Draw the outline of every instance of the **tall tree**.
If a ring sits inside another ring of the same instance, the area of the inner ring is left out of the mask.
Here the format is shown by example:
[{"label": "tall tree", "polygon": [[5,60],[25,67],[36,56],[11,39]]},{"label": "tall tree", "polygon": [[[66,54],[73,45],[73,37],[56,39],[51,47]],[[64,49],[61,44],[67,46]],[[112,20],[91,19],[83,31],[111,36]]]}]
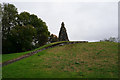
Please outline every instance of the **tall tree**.
[{"label": "tall tree", "polygon": [[50,35],[50,31],[49,33],[46,23],[44,22],[39,18],[35,15],[33,14],[30,15],[28,12],[24,12],[20,13],[20,15],[18,17],[19,26],[20,25],[26,25],[30,24],[31,25],[36,29],[37,33],[38,34],[34,37],[34,41],[37,46],[40,46],[46,44],[47,40],[48,42],[48,36]]},{"label": "tall tree", "polygon": [[18,20],[18,25],[22,26],[26,25],[31,24],[30,21],[31,21],[30,18],[30,14],[27,12],[21,12],[18,16],[17,22]]},{"label": "tall tree", "polygon": [[3,4],[2,13],[2,50],[3,52],[8,51],[6,52],[11,52],[11,49],[9,49],[13,47],[13,45],[10,40],[10,32],[13,26],[14,27],[16,24],[17,16],[18,14],[17,9],[14,5],[7,3],[9,4]]},{"label": "tall tree", "polygon": [[2,5],[0,3],[0,39],[3,39],[1,38],[2,36],[1,37],[2,32]]},{"label": "tall tree", "polygon": [[34,40],[34,44],[38,47],[42,45],[46,44],[47,40],[48,42],[48,36],[50,35],[50,31],[49,33],[46,23],[44,22],[39,18],[36,15],[32,14],[31,16],[31,14],[27,12],[23,12],[19,14],[18,15],[17,9],[13,4],[9,4],[10,3],[6,4],[3,4],[2,13],[3,14],[2,21],[2,35],[3,33],[2,40],[2,49],[3,53],[7,53],[18,52],[29,50],[33,48],[33,44],[32,44]]},{"label": "tall tree", "polygon": [[2,21],[2,30],[3,38],[4,40],[6,36],[10,34],[9,33],[12,27],[14,27],[16,25],[17,15],[18,15],[17,8],[12,4],[8,4],[10,3],[6,4],[3,4],[3,8],[2,13],[3,14]]},{"label": "tall tree", "polygon": [[30,25],[25,25],[27,26],[15,26],[11,31],[11,39],[10,39],[13,43],[16,48],[15,52],[27,51],[32,49],[33,47],[33,43],[32,45],[34,35],[36,34],[36,31],[34,27]]}]

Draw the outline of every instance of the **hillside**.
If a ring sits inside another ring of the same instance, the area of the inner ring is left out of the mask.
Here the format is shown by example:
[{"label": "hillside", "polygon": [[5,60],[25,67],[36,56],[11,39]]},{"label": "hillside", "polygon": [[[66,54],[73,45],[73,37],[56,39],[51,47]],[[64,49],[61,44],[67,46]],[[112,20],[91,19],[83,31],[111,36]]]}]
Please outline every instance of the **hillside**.
[{"label": "hillside", "polygon": [[[5,66],[1,69],[3,69],[3,78],[118,78],[118,44],[113,42],[92,42],[90,43],[84,43],[72,44],[50,48],[46,50],[44,50],[34,55],[16,62]],[[5,61],[4,58],[5,60],[4,54],[3,58],[4,56],[3,61]],[[10,54],[13,55],[17,55],[15,54]]]},{"label": "hillside", "polygon": [[[64,43],[68,41],[62,41],[60,42],[56,42],[48,44],[43,46],[30,51],[23,52],[19,53],[7,54],[3,54],[2,57],[2,62],[4,62],[8,61],[12,59],[14,59],[18,57],[22,56],[35,51],[42,49],[46,47],[51,47],[49,46],[55,45],[60,43]],[[71,42],[72,42],[72,41],[71,40]]]}]

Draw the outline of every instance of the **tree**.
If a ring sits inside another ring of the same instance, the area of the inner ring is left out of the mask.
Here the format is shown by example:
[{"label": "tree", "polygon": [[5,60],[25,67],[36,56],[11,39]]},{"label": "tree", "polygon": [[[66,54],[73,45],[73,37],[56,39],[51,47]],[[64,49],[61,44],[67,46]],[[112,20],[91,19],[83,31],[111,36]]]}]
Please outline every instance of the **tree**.
[{"label": "tree", "polygon": [[36,47],[38,47],[42,45],[46,44],[47,40],[48,42],[48,36],[50,35],[50,31],[49,33],[46,23],[44,22],[39,18],[36,15],[32,14],[31,14],[27,12],[23,12],[19,14],[18,15],[17,8],[12,4],[8,4],[10,3],[6,4],[4,2],[2,10],[3,17],[2,15],[2,35],[3,33],[2,38],[2,49],[3,53],[9,53],[25,51],[33,49],[33,47],[35,48],[34,44],[31,43],[35,43]]},{"label": "tree", "polygon": [[57,42],[58,41],[58,37],[56,35],[52,34],[51,33],[49,41],[52,43],[53,42]]},{"label": "tree", "polygon": [[23,12],[19,14],[21,15],[18,16],[18,21],[20,26],[23,25],[28,25],[29,24],[33,26],[36,30],[37,31],[37,35],[34,37],[34,41],[37,46],[41,46],[45,44],[46,44],[47,40],[48,42],[48,36],[50,35],[50,31],[49,33],[46,23],[44,22],[39,18],[35,15],[34,14],[30,14],[27,12]]},{"label": "tree", "polygon": [[5,3],[1,6],[3,6],[2,9],[2,49],[3,53],[11,52],[13,50],[10,48],[13,48],[13,45],[10,40],[10,32],[13,26],[14,27],[16,24],[17,16],[18,14],[17,9],[14,5],[7,3],[9,4],[5,4]]},{"label": "tree", "polygon": [[109,40],[111,42],[116,42],[116,38],[114,37],[110,37]]},{"label": "tree", "polygon": [[2,24],[2,20],[1,22],[2,18],[2,5],[0,3],[0,30],[1,32]]},{"label": "tree", "polygon": [[3,4],[3,8],[2,13],[3,14],[2,21],[2,32],[3,36],[2,39],[6,39],[6,36],[8,36],[12,27],[14,27],[16,24],[17,16],[18,14],[17,9],[14,5],[7,3],[9,4]]},{"label": "tree", "polygon": [[15,26],[11,31],[11,40],[16,48],[17,48],[15,52],[27,51],[32,49],[33,47],[33,43],[32,45],[33,40],[33,36],[34,37],[36,33],[36,29],[32,26],[31,25],[27,25],[25,26]]},{"label": "tree", "polygon": [[0,39],[2,39],[2,5],[0,3]]},{"label": "tree", "polygon": [[59,41],[69,41],[68,36],[66,30],[66,28],[64,26],[64,22],[62,22],[59,34]]},{"label": "tree", "polygon": [[104,41],[109,42],[119,42],[119,38],[115,37],[110,37],[107,39],[106,37],[104,40],[100,40],[100,42]]},{"label": "tree", "polygon": [[31,24],[30,21],[30,14],[27,12],[21,12],[18,16],[17,23],[18,21],[18,25],[22,26],[26,25]]}]

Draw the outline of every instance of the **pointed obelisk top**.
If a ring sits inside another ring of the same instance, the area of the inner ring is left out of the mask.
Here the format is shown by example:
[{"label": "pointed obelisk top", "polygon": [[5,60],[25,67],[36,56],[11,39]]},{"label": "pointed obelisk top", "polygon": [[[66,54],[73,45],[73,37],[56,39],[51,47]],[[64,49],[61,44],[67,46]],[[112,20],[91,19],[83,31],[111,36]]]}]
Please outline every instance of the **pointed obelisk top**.
[{"label": "pointed obelisk top", "polygon": [[69,41],[66,29],[64,25],[64,21],[63,23],[62,21],[61,26],[59,34],[59,41]]}]

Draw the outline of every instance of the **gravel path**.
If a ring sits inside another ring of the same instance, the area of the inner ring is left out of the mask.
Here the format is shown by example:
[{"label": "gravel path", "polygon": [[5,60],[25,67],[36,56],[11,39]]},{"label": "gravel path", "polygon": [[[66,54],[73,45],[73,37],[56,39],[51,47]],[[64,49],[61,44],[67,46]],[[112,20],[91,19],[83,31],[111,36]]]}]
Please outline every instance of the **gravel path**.
[{"label": "gravel path", "polygon": [[26,54],[14,59],[7,61],[6,61],[1,64],[0,62],[0,67],[2,65],[3,66],[7,65],[11,63],[13,63],[22,59],[26,58],[35,54],[42,51],[47,49],[50,48],[58,46],[62,46],[68,44],[82,43],[86,43],[88,41],[75,41],[73,42],[67,42],[59,43],[46,47],[45,48],[34,51],[31,52]]}]

